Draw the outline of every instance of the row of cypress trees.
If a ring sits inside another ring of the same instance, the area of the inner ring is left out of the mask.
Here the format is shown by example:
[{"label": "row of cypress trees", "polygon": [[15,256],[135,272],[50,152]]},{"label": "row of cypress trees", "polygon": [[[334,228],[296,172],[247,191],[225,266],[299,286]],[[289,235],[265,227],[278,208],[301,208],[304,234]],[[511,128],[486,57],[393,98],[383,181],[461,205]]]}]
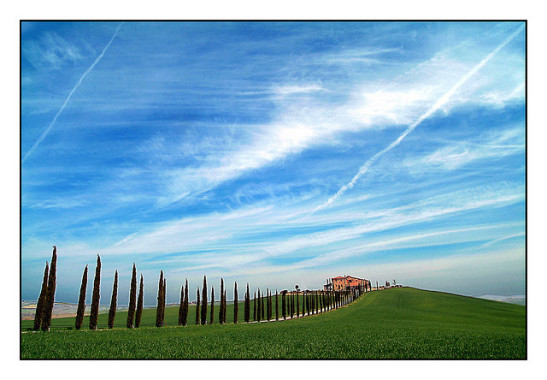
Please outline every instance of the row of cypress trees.
[{"label": "row of cypress trees", "polygon": [[[315,314],[339,307],[352,301],[357,297],[357,293],[347,291],[343,292],[302,292],[302,308],[300,308],[300,301],[299,292],[295,295],[284,290],[281,294],[281,311],[283,319]],[[55,295],[57,253],[54,245],[51,266],[46,262],[40,294],[37,305],[33,329],[38,330],[49,331]],[[140,327],[143,308],[143,277],[141,273],[138,296],[137,300],[137,273],[135,264],[133,263],[127,319],[126,328]],[[253,305],[253,319],[258,322],[265,320],[269,321],[273,319],[274,309],[271,290],[267,289],[265,294],[258,289],[254,294]],[[93,289],[90,318],[90,329],[95,330],[97,326],[100,295],[101,260],[98,254]],[[166,298],[166,280],[161,270],[158,288],[156,315],[156,327],[164,326]],[[204,275],[201,297],[199,287],[197,291],[196,314],[196,324],[207,325],[207,279]],[[82,326],[85,309],[85,301],[87,286],[88,266],[86,266],[83,273],[75,325],[76,330]],[[187,326],[188,310],[188,279],[181,289],[178,324],[183,326]],[[114,281],[108,319],[108,327],[113,328],[117,305],[118,273],[116,270]],[[219,324],[223,324],[227,322],[226,290],[224,286],[224,280],[221,278],[220,295]],[[251,296],[248,282],[244,298],[244,322],[250,322],[251,312]],[[238,323],[238,289],[236,281],[234,288],[233,322]],[[214,288],[211,288],[211,306],[209,318],[209,324],[214,323]],[[275,320],[279,320],[278,290],[275,292]]]}]

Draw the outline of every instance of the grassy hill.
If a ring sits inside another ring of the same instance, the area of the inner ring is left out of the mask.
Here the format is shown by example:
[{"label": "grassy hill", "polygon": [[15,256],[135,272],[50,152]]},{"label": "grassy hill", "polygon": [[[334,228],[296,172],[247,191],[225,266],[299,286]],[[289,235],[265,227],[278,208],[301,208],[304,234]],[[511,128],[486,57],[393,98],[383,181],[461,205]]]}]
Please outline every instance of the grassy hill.
[{"label": "grassy hill", "polygon": [[[21,358],[106,358],[110,359],[137,358],[173,359],[194,358],[227,358],[260,359],[264,358],[333,359],[371,359],[386,358],[409,359],[417,358],[468,359],[526,359],[526,327],[525,308],[522,306],[437,292],[424,291],[411,288],[396,288],[366,294],[349,306],[320,315],[274,323],[237,324],[176,327],[178,308],[174,307],[166,309],[166,328],[145,327],[131,330],[120,327],[112,330],[90,331],[86,329],[80,331],[68,330],[73,326],[74,318],[54,320],[52,332],[46,333],[25,332],[21,334]],[[153,325],[156,310],[147,310],[143,315],[143,325]],[[124,326],[126,313],[118,313],[116,326]],[[193,321],[194,315],[190,309],[189,320]],[[101,326],[105,326],[106,319],[101,319]],[[29,327],[22,323],[23,330]],[[240,315],[244,314],[240,304]],[[228,321],[231,315],[228,310]]]}]

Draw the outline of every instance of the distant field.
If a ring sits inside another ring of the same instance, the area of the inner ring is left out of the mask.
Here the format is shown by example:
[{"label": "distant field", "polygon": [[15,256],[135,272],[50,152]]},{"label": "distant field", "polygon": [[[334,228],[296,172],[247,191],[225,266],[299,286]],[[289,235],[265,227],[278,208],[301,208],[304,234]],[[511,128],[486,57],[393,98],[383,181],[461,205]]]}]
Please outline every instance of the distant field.
[{"label": "distant field", "polygon": [[[404,359],[526,359],[525,308],[522,306],[437,292],[432,292],[408,288],[396,288],[366,294],[350,306],[316,316],[274,323],[200,326],[176,327],[178,307],[166,308],[166,328],[145,327],[131,330],[120,327],[110,330],[90,331],[86,328],[80,331],[71,330],[75,318],[53,320],[53,330],[48,333],[21,333],[21,358],[31,358],[174,359],[197,358],[263,359],[272,358],[299,359],[381,359],[385,358]],[[155,318],[155,309],[143,312],[143,325],[153,326]],[[124,326],[126,313],[119,312],[116,326]],[[106,327],[106,315],[101,315],[99,323],[100,328]],[[193,322],[195,316],[190,309],[189,321]],[[32,324],[22,323],[23,331]],[[231,322],[231,309],[227,319]],[[243,315],[242,303],[239,316]]]}]

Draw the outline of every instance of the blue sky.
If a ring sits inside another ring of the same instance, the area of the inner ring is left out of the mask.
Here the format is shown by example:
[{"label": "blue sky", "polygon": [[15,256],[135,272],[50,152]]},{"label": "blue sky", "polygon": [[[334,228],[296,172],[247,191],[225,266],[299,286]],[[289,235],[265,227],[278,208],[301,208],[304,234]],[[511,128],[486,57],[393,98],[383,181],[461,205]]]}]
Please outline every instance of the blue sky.
[{"label": "blue sky", "polygon": [[21,39],[22,299],[37,299],[45,260],[50,260],[52,244],[59,248],[57,300],[75,302],[84,265],[94,269],[97,252],[103,262],[102,301],[108,302],[115,270],[120,271],[120,302],[126,302],[132,262],[145,277],[146,303],[153,304],[160,269],[166,273],[169,302],[175,302],[185,277],[195,289],[205,274],[216,288],[221,278],[263,288],[320,287],[328,277],[351,274],[383,282],[394,278],[402,284],[472,295],[510,295],[525,294],[525,32],[523,23],[503,22],[235,23],[23,22]]}]

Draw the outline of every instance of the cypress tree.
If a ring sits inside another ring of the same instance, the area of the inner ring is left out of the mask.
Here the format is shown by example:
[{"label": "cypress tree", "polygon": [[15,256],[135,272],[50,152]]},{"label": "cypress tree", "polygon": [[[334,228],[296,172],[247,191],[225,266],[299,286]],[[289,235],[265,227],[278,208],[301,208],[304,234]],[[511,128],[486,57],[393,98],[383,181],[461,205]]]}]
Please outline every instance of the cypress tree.
[{"label": "cypress tree", "polygon": [[160,277],[158,285],[157,303],[156,314],[156,327],[160,327],[162,326],[161,319],[161,311],[162,301],[163,281],[163,271],[160,271]]},{"label": "cypress tree", "polygon": [[227,289],[224,289],[224,293],[222,297],[223,307],[222,311],[223,313],[223,323],[226,323],[227,318],[227,298],[226,300],[227,293]]},{"label": "cypress tree", "polygon": [[267,289],[266,294],[266,315],[265,320],[269,321],[270,310],[269,295],[269,289]]},{"label": "cypress tree", "polygon": [[289,306],[289,315],[292,320],[293,316],[293,296],[292,292],[289,296],[288,300]]},{"label": "cypress tree", "polygon": [[273,303],[274,301],[273,296],[274,298],[273,293],[274,292],[270,291],[270,319],[273,319],[274,317],[274,308]]},{"label": "cypress tree", "polygon": [[256,318],[256,292],[254,292],[253,297],[254,297],[253,300],[253,321],[254,321],[258,320]]},{"label": "cypress tree", "polygon": [[299,317],[300,315],[300,307],[299,292],[297,292],[296,297],[296,316]]},{"label": "cypress tree", "polygon": [[211,306],[210,315],[210,319],[209,323],[212,324],[214,323],[214,287],[212,287],[211,290]]},{"label": "cypress tree", "polygon": [[162,289],[162,294],[161,313],[161,317],[160,315],[161,320],[161,324],[163,327],[164,323],[165,310],[166,300],[166,280],[164,277]]},{"label": "cypress tree", "polygon": [[273,294],[271,290],[270,292],[270,314],[269,318],[270,320],[273,319],[273,315],[274,311],[273,306]]},{"label": "cypress tree", "polygon": [[201,319],[201,324],[206,326],[207,322],[207,285],[206,276],[204,276],[203,281],[202,298]]},{"label": "cypress tree", "polygon": [[188,303],[189,305],[188,286],[188,281],[186,278],[184,289],[184,303],[182,319],[182,325],[185,326],[187,325],[188,310],[189,308]]},{"label": "cypress tree", "polygon": [[90,320],[90,329],[96,330],[97,326],[98,316],[98,312],[100,297],[100,282],[101,262],[100,257],[101,256],[97,255],[97,260],[95,276],[94,281],[94,286],[93,290],[91,307]]},{"label": "cypress tree", "polygon": [[286,293],[284,290],[282,293],[282,314],[284,321],[286,318]]},{"label": "cypress tree", "polygon": [[238,291],[237,282],[235,282],[234,287],[234,324],[237,324],[238,322]]},{"label": "cypress tree", "polygon": [[136,267],[134,262],[133,264],[132,275],[130,289],[129,302],[127,318],[127,328],[134,328],[134,317],[136,305],[137,290]]},{"label": "cypress tree", "polygon": [[142,273],[140,279],[139,292],[138,299],[137,303],[135,319],[135,326],[137,329],[140,325],[142,315],[143,307],[143,277]]},{"label": "cypress tree", "polygon": [[257,296],[258,300],[257,311],[257,321],[260,322],[262,318],[262,300],[261,296],[260,289],[258,289]]},{"label": "cypress tree", "polygon": [[178,325],[181,326],[183,321],[184,305],[184,286],[181,286],[180,301],[179,306]]},{"label": "cypress tree", "polygon": [[56,285],[56,260],[57,262],[56,246],[53,246],[53,252],[52,256],[51,265],[49,269],[49,274],[47,286],[47,290],[45,298],[42,319],[42,324],[41,329],[44,331],[49,331],[52,315],[54,304],[54,300]]},{"label": "cypress tree", "polygon": [[198,325],[200,324],[200,292],[198,287],[197,289],[197,296],[196,307],[195,324]]},{"label": "cypress tree", "polygon": [[224,323],[223,316],[224,315],[223,311],[224,305],[223,301],[224,287],[224,283],[223,278],[221,278],[220,293],[220,298],[219,317],[219,323],[222,324]]},{"label": "cypress tree", "polygon": [[279,320],[279,316],[278,299],[278,291],[276,288],[275,303],[275,313],[276,317],[275,318],[277,322]]},{"label": "cypress tree", "polygon": [[80,289],[78,306],[76,318],[75,323],[75,327],[78,331],[80,329],[83,322],[85,311],[85,301],[87,286],[87,278],[88,266],[86,265],[83,275]]},{"label": "cypress tree", "polygon": [[249,284],[247,283],[246,291],[245,296],[244,315],[245,322],[247,322],[247,324],[250,320],[250,293]]},{"label": "cypress tree", "polygon": [[49,271],[49,266],[47,260],[44,272],[43,280],[40,293],[38,300],[36,309],[35,314],[33,330],[37,331],[40,329],[42,321],[45,301],[47,290],[47,286]]},{"label": "cypress tree", "polygon": [[266,309],[264,307],[264,293],[262,293],[262,297],[260,301],[262,305],[262,319],[266,319]]},{"label": "cypress tree", "polygon": [[109,312],[108,324],[108,328],[112,329],[113,328],[116,311],[117,305],[117,299],[118,277],[118,273],[116,269],[113,287],[111,300]]}]

